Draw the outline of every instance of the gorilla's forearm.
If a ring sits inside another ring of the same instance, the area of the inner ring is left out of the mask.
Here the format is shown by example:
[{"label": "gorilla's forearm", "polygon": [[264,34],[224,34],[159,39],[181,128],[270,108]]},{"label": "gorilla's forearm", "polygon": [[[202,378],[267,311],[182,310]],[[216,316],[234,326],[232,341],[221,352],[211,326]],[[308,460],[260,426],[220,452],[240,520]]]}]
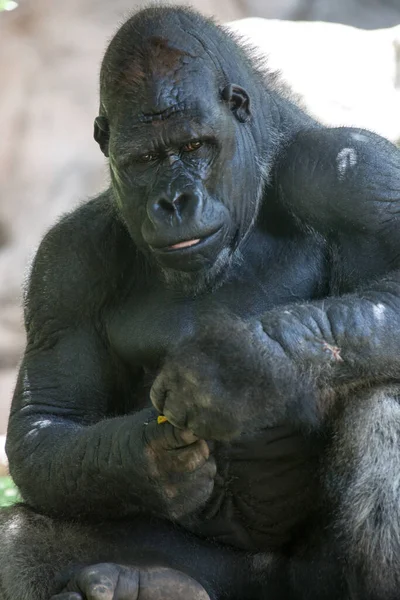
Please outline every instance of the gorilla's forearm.
[{"label": "gorilla's forearm", "polygon": [[[110,406],[116,407],[122,392],[119,388],[110,389],[113,379],[110,372],[113,362],[108,359],[103,347],[90,328],[82,324],[77,328],[61,328],[52,316],[38,328],[30,327],[28,342],[13,400],[7,435],[7,449],[11,473],[26,502],[49,513],[104,515],[113,514],[117,496],[120,514],[126,514],[144,505],[148,481],[144,474],[143,437],[143,424],[148,416],[144,410],[128,416],[111,418]],[[133,396],[141,376],[135,372],[131,388]],[[74,346],[80,350],[73,351]]]},{"label": "gorilla's forearm", "polygon": [[318,428],[331,413],[338,400],[346,396],[348,390],[395,382],[400,376],[400,272],[394,272],[388,276],[355,293],[278,307],[265,313],[260,317],[246,320],[222,313],[208,313],[201,321],[196,334],[175,348],[168,356],[159,375],[153,384],[150,396],[155,407],[177,427],[187,427],[203,439],[230,440],[247,431],[289,424],[297,428]]},{"label": "gorilla's forearm", "polygon": [[115,514],[115,504],[117,500],[119,516],[131,514],[145,507],[151,510],[154,500],[141,451],[141,433],[147,410],[134,415],[103,420],[92,425],[84,426],[50,415],[44,410],[41,417],[37,405],[32,416],[27,410],[25,416],[15,414],[10,418],[8,445],[7,449],[10,460],[11,473],[26,502],[46,512],[77,517],[85,515],[93,517],[109,517]]},{"label": "gorilla's forearm", "polygon": [[[292,392],[289,397],[296,400],[285,407],[286,415],[291,420],[322,416],[330,406],[336,390],[346,386],[368,385],[372,383],[397,381],[400,375],[400,273],[397,272],[371,285],[364,291],[305,304],[301,303],[274,310],[261,317],[262,330],[266,334],[265,345],[278,384],[279,380],[285,380],[285,389],[291,386]],[[300,389],[304,389],[304,393],[296,394],[301,381]],[[299,396],[304,406],[298,405]],[[315,400],[316,406],[309,406]]]}]

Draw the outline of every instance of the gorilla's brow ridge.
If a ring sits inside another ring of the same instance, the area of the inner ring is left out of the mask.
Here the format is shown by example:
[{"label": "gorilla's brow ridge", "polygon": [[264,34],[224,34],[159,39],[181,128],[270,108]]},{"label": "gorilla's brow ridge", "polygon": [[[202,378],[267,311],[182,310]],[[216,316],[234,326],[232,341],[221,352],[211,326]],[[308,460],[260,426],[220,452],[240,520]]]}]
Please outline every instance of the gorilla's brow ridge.
[{"label": "gorilla's brow ridge", "polygon": [[200,108],[198,102],[194,101],[189,103],[185,102],[178,103],[161,110],[155,110],[152,112],[141,113],[136,116],[129,119],[130,125],[137,126],[144,123],[150,123],[153,121],[163,121],[184,113],[189,118],[202,117],[201,106]]},{"label": "gorilla's brow ridge", "polygon": [[144,113],[138,117],[138,122],[150,122],[154,120],[165,120],[169,118],[174,114],[179,112],[183,112],[187,108],[184,103],[179,103],[158,112]]}]

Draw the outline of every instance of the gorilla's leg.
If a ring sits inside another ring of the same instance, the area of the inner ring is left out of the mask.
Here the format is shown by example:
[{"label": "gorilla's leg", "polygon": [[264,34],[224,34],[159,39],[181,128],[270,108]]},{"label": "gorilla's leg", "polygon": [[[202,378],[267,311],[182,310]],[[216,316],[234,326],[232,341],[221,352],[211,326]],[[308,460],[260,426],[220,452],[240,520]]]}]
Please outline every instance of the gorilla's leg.
[{"label": "gorilla's leg", "polygon": [[224,598],[234,600],[260,598],[259,584],[266,569],[263,557],[253,557],[202,541],[163,521],[142,518],[129,523],[110,523],[102,525],[82,525],[62,523],[36,514],[27,508],[22,506],[0,511],[0,600],[49,600],[52,595],[63,593],[57,600],[160,600],[200,600]]},{"label": "gorilla's leg", "polygon": [[392,386],[362,392],[347,398],[340,416],[335,422],[334,438],[325,465],[325,489],[327,501],[323,508],[325,516],[292,561],[292,581],[297,582],[294,589],[301,590],[299,596],[302,600],[311,598],[328,599],[343,598],[369,600],[398,600],[400,587],[400,386]]},{"label": "gorilla's leg", "polygon": [[[390,600],[399,598],[400,580],[400,386],[391,386],[363,393],[347,400],[343,415],[338,422],[327,472],[327,488],[337,505],[335,529],[345,554],[345,563],[352,566],[354,578],[350,575],[350,587],[359,597]],[[364,582],[361,589],[354,582]]]}]

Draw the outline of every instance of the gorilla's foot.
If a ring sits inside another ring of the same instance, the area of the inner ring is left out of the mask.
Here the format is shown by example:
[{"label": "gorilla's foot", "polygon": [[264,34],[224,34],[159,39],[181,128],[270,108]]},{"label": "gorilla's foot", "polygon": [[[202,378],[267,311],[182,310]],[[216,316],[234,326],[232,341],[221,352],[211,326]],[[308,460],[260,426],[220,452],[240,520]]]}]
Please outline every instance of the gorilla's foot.
[{"label": "gorilla's foot", "polygon": [[202,586],[189,576],[179,571],[163,567],[137,568],[122,566],[111,563],[103,563],[84,568],[75,575],[61,593],[53,596],[51,600],[211,600]]}]

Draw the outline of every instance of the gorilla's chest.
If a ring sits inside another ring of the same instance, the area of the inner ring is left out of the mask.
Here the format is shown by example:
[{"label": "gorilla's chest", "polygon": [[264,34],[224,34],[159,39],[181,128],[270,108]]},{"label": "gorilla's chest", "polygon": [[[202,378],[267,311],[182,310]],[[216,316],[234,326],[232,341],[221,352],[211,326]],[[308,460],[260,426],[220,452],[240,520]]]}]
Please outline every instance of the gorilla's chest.
[{"label": "gorilla's chest", "polygon": [[108,335],[114,351],[125,363],[151,370],[156,368],[169,348],[194,331],[198,316],[217,309],[230,312],[244,318],[260,315],[278,305],[318,297],[326,284],[322,256],[314,248],[298,245],[291,250],[263,257],[261,253],[262,248],[254,250],[259,252],[258,261],[252,255],[234,275],[214,292],[193,298],[187,298],[171,290],[144,285],[133,292],[115,307],[107,320]]}]

